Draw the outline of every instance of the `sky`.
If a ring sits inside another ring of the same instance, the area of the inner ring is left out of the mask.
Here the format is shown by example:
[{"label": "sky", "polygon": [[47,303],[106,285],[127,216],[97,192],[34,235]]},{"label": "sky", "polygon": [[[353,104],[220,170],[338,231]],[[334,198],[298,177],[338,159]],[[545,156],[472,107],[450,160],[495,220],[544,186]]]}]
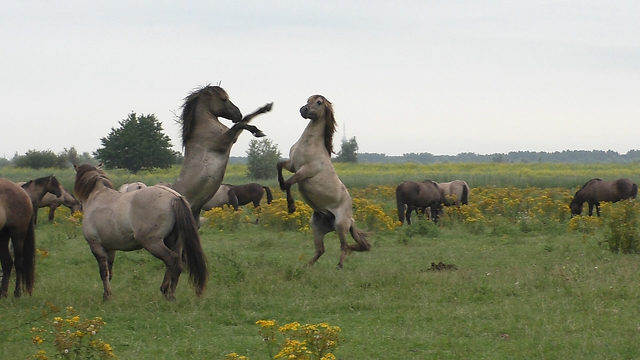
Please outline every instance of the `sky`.
[{"label": "sky", "polygon": [[[320,93],[333,103],[339,129],[334,139],[336,152],[343,137],[356,137],[360,152],[396,154],[427,152],[438,155],[507,153],[511,151],[615,150],[621,154],[640,147],[640,1],[547,1],[419,0],[317,1],[295,0],[266,1],[248,0],[220,1],[24,1],[3,2],[0,9],[0,157],[10,158],[31,150],[60,152],[74,146],[79,153],[91,153],[102,146],[101,141],[131,113],[156,115],[176,150],[181,151],[180,127],[176,122],[185,98],[192,90],[208,84],[220,84],[243,113],[249,113],[271,101],[274,110],[251,121],[265,132],[286,158],[308,122],[298,112],[309,96]],[[231,155],[245,157],[252,135],[245,131],[234,146]]]}]

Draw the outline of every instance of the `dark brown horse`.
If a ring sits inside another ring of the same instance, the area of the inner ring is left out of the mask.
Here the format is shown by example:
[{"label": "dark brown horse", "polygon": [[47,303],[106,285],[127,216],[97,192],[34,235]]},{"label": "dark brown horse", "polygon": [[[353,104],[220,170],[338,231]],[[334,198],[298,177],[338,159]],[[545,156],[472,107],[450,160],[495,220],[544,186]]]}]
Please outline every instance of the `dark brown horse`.
[{"label": "dark brown horse", "polygon": [[444,201],[443,194],[437,183],[431,180],[426,180],[422,182],[408,181],[403,182],[396,188],[396,198],[398,215],[399,221],[404,223],[406,213],[406,222],[411,225],[411,214],[414,208],[430,208],[431,218],[437,224],[440,209]]},{"label": "dark brown horse", "polygon": [[[23,289],[31,296],[34,282],[36,246],[33,218],[33,206],[31,200],[25,191],[18,185],[6,179],[0,179],[0,261],[3,275],[0,287],[0,298],[7,296],[12,267],[16,269],[16,285],[14,293],[15,298],[20,297]],[[13,259],[9,248],[9,239],[13,247]]]},{"label": "dark brown horse", "polygon": [[270,188],[256,183],[248,183],[250,184],[237,185],[222,184],[212,199],[203,206],[202,210],[206,211],[218,207],[222,207],[225,205],[231,206],[237,211],[239,207],[253,202],[254,207],[259,207],[262,199],[265,193],[267,194],[267,204],[271,203],[273,199]]},{"label": "dark brown horse", "polygon": [[625,178],[612,181],[604,181],[600,179],[591,179],[580,188],[576,193],[570,204],[571,214],[572,216],[581,214],[583,209],[584,202],[587,202],[589,207],[589,216],[592,216],[594,205],[598,216],[600,217],[599,202],[615,202],[627,199],[635,199],[637,195],[638,189],[637,185],[628,179],[623,179]]},{"label": "dark brown horse", "polygon": [[[60,197],[55,196],[55,194],[47,192],[40,203],[40,207],[49,207],[49,212],[48,219],[51,223],[54,218],[56,209],[60,206],[63,205],[69,208],[72,214],[78,211],[82,211],[82,205],[68,190],[61,186],[62,194]],[[37,220],[37,215],[38,209],[35,209],[35,216]]]},{"label": "dark brown horse", "polygon": [[45,177],[41,177],[34,180],[31,180],[25,183],[21,184],[21,186],[27,193],[32,203],[34,219],[35,224],[37,221],[37,210],[41,205],[43,198],[48,192],[59,198],[62,194],[62,189],[57,179],[54,175]]}]

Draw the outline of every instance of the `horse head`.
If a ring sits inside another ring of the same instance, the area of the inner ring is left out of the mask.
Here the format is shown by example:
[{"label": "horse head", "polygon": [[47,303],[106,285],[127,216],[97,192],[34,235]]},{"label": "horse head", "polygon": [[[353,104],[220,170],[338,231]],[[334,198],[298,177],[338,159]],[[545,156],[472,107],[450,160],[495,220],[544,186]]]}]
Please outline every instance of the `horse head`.
[{"label": "horse head", "polygon": [[46,188],[47,192],[49,192],[53,194],[57,197],[61,197],[63,193],[62,194],[62,189],[60,184],[55,175],[51,175],[48,179],[48,180],[46,184]]},{"label": "horse head", "polygon": [[307,104],[300,108],[300,113],[303,118],[311,120],[311,121],[324,120],[325,124],[324,139],[324,144],[329,154],[333,154],[333,134],[335,133],[337,124],[335,118],[332,103],[323,96],[321,95],[312,95],[307,100]]}]

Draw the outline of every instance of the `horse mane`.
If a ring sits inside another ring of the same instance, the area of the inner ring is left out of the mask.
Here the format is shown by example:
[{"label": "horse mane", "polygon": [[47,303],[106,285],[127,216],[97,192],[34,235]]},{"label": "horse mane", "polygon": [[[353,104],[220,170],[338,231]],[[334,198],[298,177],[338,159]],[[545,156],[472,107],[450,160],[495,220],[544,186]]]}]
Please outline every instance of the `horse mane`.
[{"label": "horse mane", "polygon": [[335,119],[333,107],[331,102],[327,100],[324,96],[320,95],[313,96],[322,98],[325,107],[324,118],[325,123],[324,134],[324,144],[330,156],[333,154],[333,137],[336,130],[337,124]]},{"label": "horse mane", "polygon": [[97,184],[100,183],[109,188],[114,189],[112,184],[103,171],[91,165],[85,164],[76,168],[76,179],[74,187],[74,191],[76,195],[81,201],[85,201],[89,196]]},{"label": "horse mane", "polygon": [[26,189],[27,188],[33,183],[37,185],[41,185],[43,186],[52,181],[54,182],[54,186],[59,184],[58,183],[57,179],[54,174],[49,176],[42,177],[32,180],[31,180],[20,186]]},{"label": "horse mane", "polygon": [[184,99],[184,103],[182,106],[182,113],[178,121],[182,126],[182,142],[183,148],[193,134],[193,129],[195,124],[196,106],[200,96],[204,94],[214,95],[215,92],[222,98],[228,98],[226,91],[219,86],[213,86],[208,84],[198,89],[195,89],[188,95]]}]

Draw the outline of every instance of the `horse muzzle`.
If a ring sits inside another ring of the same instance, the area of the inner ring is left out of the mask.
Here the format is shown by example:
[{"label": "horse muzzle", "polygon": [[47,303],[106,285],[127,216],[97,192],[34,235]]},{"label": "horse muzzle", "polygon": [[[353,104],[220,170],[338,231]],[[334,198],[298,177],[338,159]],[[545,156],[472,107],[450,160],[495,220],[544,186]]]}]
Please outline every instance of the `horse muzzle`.
[{"label": "horse muzzle", "polygon": [[308,115],[309,109],[307,105],[300,107],[300,113],[303,118],[308,119]]}]

